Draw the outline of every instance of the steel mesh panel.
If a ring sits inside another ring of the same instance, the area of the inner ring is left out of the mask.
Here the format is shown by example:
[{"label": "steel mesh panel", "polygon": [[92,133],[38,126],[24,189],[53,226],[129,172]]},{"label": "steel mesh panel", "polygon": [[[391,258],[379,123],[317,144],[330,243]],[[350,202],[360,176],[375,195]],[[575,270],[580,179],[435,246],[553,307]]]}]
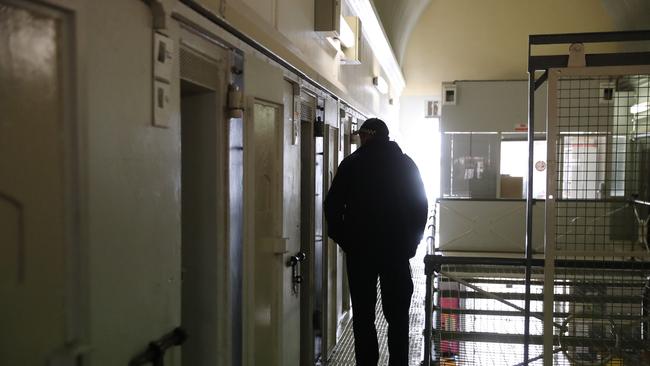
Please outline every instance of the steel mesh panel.
[{"label": "steel mesh panel", "polygon": [[[524,333],[525,279],[523,267],[503,266],[443,265],[435,283],[433,347],[436,358],[441,360],[441,364],[468,365],[518,365],[524,361]],[[531,344],[529,349],[532,358],[542,354],[542,337],[543,332],[542,315],[543,295],[542,270],[538,269],[533,276],[534,280],[531,285],[531,313],[530,324]],[[528,364],[532,365],[541,365],[541,359]]]},{"label": "steel mesh panel", "polygon": [[555,269],[552,302],[554,325],[545,329],[553,329],[554,365],[637,365],[650,364],[650,344],[648,340],[648,263],[650,259],[647,233],[648,197],[647,177],[650,166],[647,157],[650,144],[648,137],[648,112],[642,108],[649,95],[649,74],[630,75],[560,75],[554,85],[554,102],[555,126],[549,126],[549,152],[549,161],[555,160],[555,174],[547,176],[555,188],[547,193],[555,198],[550,206],[551,212],[547,243],[554,248],[547,253],[547,262],[550,258],[566,260],[572,263]]}]

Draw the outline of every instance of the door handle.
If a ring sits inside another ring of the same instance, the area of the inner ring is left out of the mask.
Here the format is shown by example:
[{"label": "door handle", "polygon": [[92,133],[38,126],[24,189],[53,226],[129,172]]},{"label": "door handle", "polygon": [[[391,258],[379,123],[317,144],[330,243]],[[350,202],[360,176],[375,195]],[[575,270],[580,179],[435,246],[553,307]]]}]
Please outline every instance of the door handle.
[{"label": "door handle", "polygon": [[286,263],[286,266],[292,268],[292,290],[293,294],[297,296],[299,292],[299,287],[303,280],[301,273],[301,262],[306,261],[306,254],[303,252],[299,252],[289,258]]}]

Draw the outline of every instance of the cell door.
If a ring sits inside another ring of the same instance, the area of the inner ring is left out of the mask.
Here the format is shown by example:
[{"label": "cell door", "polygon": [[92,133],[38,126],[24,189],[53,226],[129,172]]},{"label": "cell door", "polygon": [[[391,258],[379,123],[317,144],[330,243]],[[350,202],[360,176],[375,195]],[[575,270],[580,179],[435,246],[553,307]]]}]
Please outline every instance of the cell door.
[{"label": "cell door", "polygon": [[285,248],[285,243],[282,237],[282,183],[283,175],[282,152],[282,105],[255,100],[253,107],[253,129],[251,150],[253,150],[254,166],[252,170],[253,186],[252,198],[254,230],[253,249],[253,296],[252,313],[254,317],[253,322],[254,365],[266,364],[271,365],[279,365],[281,360],[282,334],[279,321],[281,317],[282,275],[284,268],[282,259]]},{"label": "cell door", "polygon": [[75,246],[72,203],[75,198],[72,188],[72,133],[65,107],[71,101],[66,92],[65,51],[64,46],[66,19],[51,9],[13,1],[9,2],[0,1],[0,321],[4,336],[0,346],[0,365],[44,365],[54,352],[76,335],[71,331],[80,312],[75,307],[73,276],[80,276],[75,271],[75,254],[80,252]]},{"label": "cell door", "polygon": [[291,258],[303,258],[301,247],[301,181],[300,177],[301,163],[301,151],[299,138],[300,130],[300,122],[298,96],[299,87],[288,80],[284,80],[283,91],[283,139],[284,143],[283,154],[283,215],[282,232],[286,242],[286,250],[282,258],[283,266],[281,296],[283,317],[282,322],[282,366],[300,366],[301,338],[301,293],[306,292],[306,288],[295,275],[300,276],[304,271],[305,261],[295,264],[295,269],[291,265]]}]

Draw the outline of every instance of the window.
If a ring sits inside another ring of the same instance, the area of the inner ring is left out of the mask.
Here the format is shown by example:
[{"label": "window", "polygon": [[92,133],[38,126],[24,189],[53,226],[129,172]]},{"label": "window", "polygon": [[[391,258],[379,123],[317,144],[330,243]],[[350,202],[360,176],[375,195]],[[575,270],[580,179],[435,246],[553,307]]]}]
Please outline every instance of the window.
[{"label": "window", "polygon": [[497,198],[497,168],[499,143],[500,139],[498,133],[444,133],[442,141],[441,190],[444,197],[481,198]]},{"label": "window", "polygon": [[[528,141],[524,140],[526,136],[519,136],[515,138],[508,136],[506,141],[505,138],[501,143],[500,174],[515,177],[521,177],[523,182],[522,193],[521,197],[525,197],[526,193],[528,172]],[[538,199],[544,199],[546,195],[546,161],[547,145],[546,140],[534,140],[534,158],[533,181],[533,198]]]},{"label": "window", "polygon": [[564,199],[601,199],[605,197],[606,153],[607,137],[603,135],[587,134],[581,135],[565,135],[561,137],[559,149],[561,161],[561,182],[558,182],[558,188],[561,192],[560,197]]}]

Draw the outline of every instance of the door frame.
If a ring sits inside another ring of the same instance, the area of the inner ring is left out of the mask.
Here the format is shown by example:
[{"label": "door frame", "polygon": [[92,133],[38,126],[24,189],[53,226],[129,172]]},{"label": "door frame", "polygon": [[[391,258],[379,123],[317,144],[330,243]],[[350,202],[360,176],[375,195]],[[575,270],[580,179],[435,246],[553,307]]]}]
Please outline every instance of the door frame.
[{"label": "door frame", "polygon": [[311,111],[315,110],[316,98],[303,90],[300,94],[300,102],[301,106],[300,117],[301,169],[301,249],[307,256],[302,268],[303,281],[300,294],[301,300],[301,312],[300,365],[313,365],[315,356],[313,319],[314,301],[311,295],[314,285],[314,273],[315,225],[314,221],[315,215],[315,151],[314,122],[315,116],[310,115],[303,119],[302,103],[311,104]]}]

